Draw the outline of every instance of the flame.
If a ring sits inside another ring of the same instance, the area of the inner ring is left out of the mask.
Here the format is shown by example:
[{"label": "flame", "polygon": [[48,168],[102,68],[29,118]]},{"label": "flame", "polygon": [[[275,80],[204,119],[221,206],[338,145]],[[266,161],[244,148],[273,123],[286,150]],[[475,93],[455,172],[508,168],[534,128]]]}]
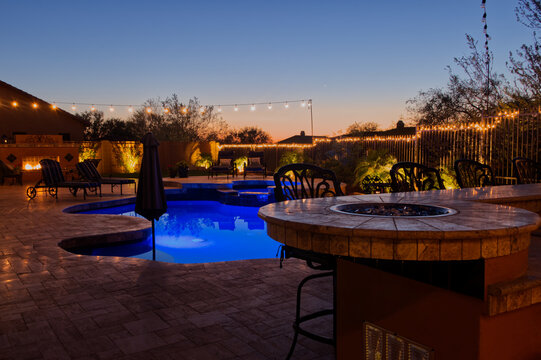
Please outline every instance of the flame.
[{"label": "flame", "polygon": [[35,165],[34,166],[29,163],[26,163],[23,168],[25,169],[23,170],[37,170],[41,169],[41,165],[39,163]]}]

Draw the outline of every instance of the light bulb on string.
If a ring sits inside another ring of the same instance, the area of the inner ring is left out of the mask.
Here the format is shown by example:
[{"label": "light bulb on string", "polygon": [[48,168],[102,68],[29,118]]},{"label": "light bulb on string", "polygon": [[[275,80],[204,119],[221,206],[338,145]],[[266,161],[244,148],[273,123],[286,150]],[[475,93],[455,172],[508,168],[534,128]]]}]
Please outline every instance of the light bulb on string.
[{"label": "light bulb on string", "polygon": [[72,104],[71,108],[74,112],[77,108],[75,105],[76,104]]},{"label": "light bulb on string", "polygon": [[165,114],[169,114],[169,109],[168,108],[164,108],[164,110],[163,110]]},{"label": "light bulb on string", "polygon": [[272,105],[270,102],[267,107],[268,107],[269,111],[270,110],[272,109]]},{"label": "light bulb on string", "polygon": [[114,108],[111,104],[109,110],[110,112],[114,112],[115,109]]},{"label": "light bulb on string", "polygon": [[239,110],[237,105],[234,106],[234,111],[238,112],[237,111]]},{"label": "light bulb on string", "polygon": [[51,106],[52,109],[55,110],[57,109],[57,106],[54,102]]},{"label": "light bulb on string", "polygon": [[255,104],[252,104],[250,108],[251,111],[255,111],[256,109],[256,108]]},{"label": "light bulb on string", "polygon": [[94,105],[92,105],[90,109],[93,113],[96,109]]},{"label": "light bulb on string", "polygon": [[222,112],[222,108],[220,104],[217,110],[220,114]]},{"label": "light bulb on string", "polygon": [[146,111],[148,114],[152,113],[152,110],[149,106],[148,108],[147,106]]},{"label": "light bulb on string", "polygon": [[185,107],[182,108],[182,113],[185,114],[187,113],[187,108]]},{"label": "light bulb on string", "polygon": [[200,113],[203,114],[205,113],[205,109],[202,105],[199,110]]},{"label": "light bulb on string", "polygon": [[35,109],[39,108],[38,107],[38,105],[35,101],[33,104],[32,102],[32,107]]},{"label": "light bulb on string", "polygon": [[16,101],[14,101],[11,103],[12,107],[17,107],[18,106],[18,102]]},{"label": "light bulb on string", "polygon": [[133,112],[133,108],[131,104],[128,108],[128,112],[131,113]]},{"label": "light bulb on string", "polygon": [[305,107],[306,106],[306,102],[303,100],[302,99],[301,106],[301,107]]},{"label": "light bulb on string", "polygon": [[286,101],[284,106],[286,109],[290,107],[289,106],[288,101],[287,103]]}]

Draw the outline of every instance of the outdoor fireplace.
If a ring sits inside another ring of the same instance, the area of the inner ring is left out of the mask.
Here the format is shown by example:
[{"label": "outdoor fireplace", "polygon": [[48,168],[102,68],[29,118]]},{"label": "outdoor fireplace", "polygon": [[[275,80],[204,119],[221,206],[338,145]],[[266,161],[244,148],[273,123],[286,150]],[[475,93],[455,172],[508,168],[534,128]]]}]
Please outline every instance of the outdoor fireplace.
[{"label": "outdoor fireplace", "polygon": [[368,203],[363,202],[359,203],[343,204],[331,207],[331,210],[336,212],[364,216],[391,217],[433,217],[453,215],[457,213],[457,211],[453,209],[445,207],[422,204],[387,203]]},{"label": "outdoor fireplace", "polygon": [[59,156],[26,156],[28,157],[23,157],[22,162],[22,168],[27,171],[36,170],[41,170],[41,166],[38,162],[42,159],[51,159],[57,161],[59,161]]}]

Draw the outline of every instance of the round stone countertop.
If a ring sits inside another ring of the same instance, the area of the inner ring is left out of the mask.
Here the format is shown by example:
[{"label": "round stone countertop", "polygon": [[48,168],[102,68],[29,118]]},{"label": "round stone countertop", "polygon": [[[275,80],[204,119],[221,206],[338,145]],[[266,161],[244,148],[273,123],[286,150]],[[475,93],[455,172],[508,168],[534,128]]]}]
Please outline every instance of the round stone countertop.
[{"label": "round stone countertop", "polygon": [[[420,196],[414,200],[395,196],[359,195],[288,201],[266,205],[259,210],[259,217],[266,221],[268,235],[277,241],[292,247],[327,254],[362,258],[429,261],[458,260],[471,260],[504,256],[528,249],[530,242],[530,233],[541,225],[541,219],[537,214],[521,209],[507,206],[451,199],[437,199]],[[401,203],[440,206],[456,210],[456,214],[434,217],[396,217],[362,216],[332,211],[331,207],[337,204],[362,203]]]}]

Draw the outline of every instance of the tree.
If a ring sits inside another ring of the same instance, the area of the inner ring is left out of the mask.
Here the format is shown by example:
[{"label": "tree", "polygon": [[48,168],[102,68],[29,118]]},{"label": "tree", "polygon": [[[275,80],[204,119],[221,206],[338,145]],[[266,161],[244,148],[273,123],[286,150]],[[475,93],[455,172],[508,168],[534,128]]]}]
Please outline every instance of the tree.
[{"label": "tree", "polygon": [[438,88],[419,92],[418,96],[406,102],[410,105],[409,109],[415,123],[427,125],[477,120],[484,115],[497,112],[501,107],[503,102],[507,100],[504,92],[506,81],[503,76],[491,70],[492,68],[493,58],[491,54],[480,52],[477,47],[477,43],[471,35],[466,35],[467,43],[470,50],[470,55],[454,58],[454,62],[459,67],[461,74],[455,73],[452,68],[448,65],[449,80],[445,89]]},{"label": "tree", "polygon": [[223,143],[234,144],[254,144],[271,143],[272,139],[270,135],[266,132],[260,128],[251,126],[247,126],[240,129],[236,131],[231,131],[228,135],[223,138]]},{"label": "tree", "polygon": [[[514,54],[510,52],[507,64],[510,71],[517,77],[515,81],[515,87],[509,90],[510,96],[515,107],[524,108],[541,105],[541,60],[540,43],[535,30],[532,35],[534,41],[532,45],[523,44]],[[535,29],[541,29],[541,1],[537,0],[519,0],[519,4],[516,9],[517,20],[526,26]]]},{"label": "tree", "polygon": [[355,136],[361,136],[365,134],[365,133],[374,132],[379,130],[379,125],[375,122],[365,122],[357,123],[359,122],[355,122],[349,126],[348,127],[346,131],[347,136],[348,135]]},{"label": "tree", "polygon": [[[215,140],[218,136],[220,129],[227,128],[227,126],[221,117],[216,114],[212,106],[201,106],[197,98],[190,99],[187,105],[179,101],[178,95],[174,94],[164,100],[150,99],[144,104],[144,108],[137,110],[132,116],[130,121],[135,129],[135,132],[142,135],[148,131],[152,131],[158,140],[179,141],[190,141]],[[151,112],[146,111],[150,108]]]},{"label": "tree", "polygon": [[134,131],[134,129],[131,123],[118,118],[104,119],[104,113],[100,111],[86,111],[86,112],[74,114],[78,117],[90,123],[84,131],[84,139],[94,141],[102,140],[121,141],[127,141],[140,139]]}]

